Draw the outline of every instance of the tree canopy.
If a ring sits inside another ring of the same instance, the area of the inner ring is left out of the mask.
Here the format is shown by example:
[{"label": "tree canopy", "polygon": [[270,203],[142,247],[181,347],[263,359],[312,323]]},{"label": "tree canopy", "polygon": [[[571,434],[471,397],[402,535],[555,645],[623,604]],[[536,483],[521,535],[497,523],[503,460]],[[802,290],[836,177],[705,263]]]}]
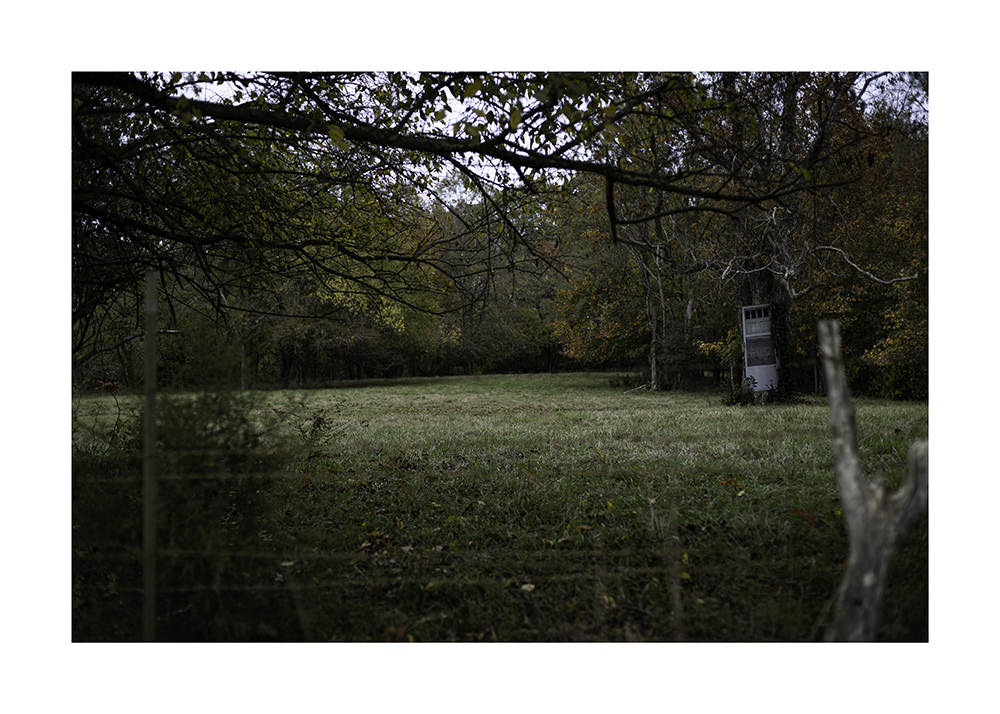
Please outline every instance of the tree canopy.
[{"label": "tree canopy", "polygon": [[[721,281],[742,281],[747,297],[779,303],[807,293],[831,263],[874,279],[883,267],[894,271],[883,282],[904,278],[893,261],[867,266],[845,231],[859,217],[849,211],[850,188],[872,172],[872,147],[887,134],[870,107],[898,111],[910,136],[921,132],[911,97],[926,97],[926,76],[877,73],[75,73],[73,77],[73,352],[76,365],[133,337],[142,274],[156,268],[172,315],[185,308],[215,315],[240,340],[266,316],[327,317],[365,314],[372,325],[403,327],[401,311],[445,314],[496,296],[501,275],[561,273],[568,251],[546,218],[558,203],[575,200],[574,176],[591,176],[609,241],[631,247],[643,279],[653,265],[676,276],[705,273]],[[554,288],[543,281],[533,288],[540,295]]]}]

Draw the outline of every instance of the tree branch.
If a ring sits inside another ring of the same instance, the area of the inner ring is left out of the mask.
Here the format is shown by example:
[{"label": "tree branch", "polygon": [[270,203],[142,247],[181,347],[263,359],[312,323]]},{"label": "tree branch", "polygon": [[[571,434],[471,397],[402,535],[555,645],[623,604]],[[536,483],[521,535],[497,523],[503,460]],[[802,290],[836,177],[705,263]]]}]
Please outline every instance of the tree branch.
[{"label": "tree branch", "polygon": [[853,268],[871,280],[880,284],[889,285],[900,282],[918,279],[919,274],[915,274],[911,276],[907,276],[885,280],[878,277],[854,263],[843,249],[832,246],[818,246],[813,249],[839,253],[844,261]]},{"label": "tree branch", "polygon": [[[605,163],[561,157],[558,149],[550,154],[519,151],[474,139],[463,139],[402,133],[398,126],[388,130],[365,124],[346,118],[338,124],[331,124],[318,117],[255,108],[243,105],[231,105],[181,97],[173,97],[134,75],[126,73],[96,73],[80,72],[73,75],[73,82],[97,86],[114,87],[132,95],[149,106],[170,113],[196,110],[202,116],[221,120],[271,127],[320,136],[339,130],[345,140],[363,145],[400,149],[446,158],[464,154],[472,154],[496,159],[514,167],[575,171],[602,175],[619,184],[657,188],[676,194],[701,199],[742,203],[756,203],[770,199],[788,190],[777,189],[764,195],[734,194],[695,188],[678,184],[676,176],[626,170]],[[517,142],[509,142],[508,146],[517,147]]]},{"label": "tree branch", "polygon": [[927,443],[918,441],[909,451],[909,478],[900,490],[890,496],[881,483],[864,479],[857,445],[855,415],[842,362],[839,327],[836,321],[826,320],[818,324],[820,348],[828,384],[834,451],[839,490],[847,528],[850,552],[846,571],[838,592],[836,614],[826,636],[827,640],[870,641],[875,639],[890,571],[901,538],[927,513]]},{"label": "tree branch", "polygon": [[856,414],[851,400],[843,363],[839,325],[835,320],[823,320],[818,325],[820,350],[828,385],[833,446],[836,472],[849,531],[864,527],[862,521],[867,511],[866,504],[871,497],[868,483],[863,477],[856,437]]},{"label": "tree branch", "polygon": [[[127,337],[107,347],[96,348],[84,356],[73,359],[72,364],[73,369],[77,368],[99,354],[114,350],[140,337],[144,336],[145,332],[138,332]],[[179,330],[161,329],[156,331],[160,334],[180,334]]]}]

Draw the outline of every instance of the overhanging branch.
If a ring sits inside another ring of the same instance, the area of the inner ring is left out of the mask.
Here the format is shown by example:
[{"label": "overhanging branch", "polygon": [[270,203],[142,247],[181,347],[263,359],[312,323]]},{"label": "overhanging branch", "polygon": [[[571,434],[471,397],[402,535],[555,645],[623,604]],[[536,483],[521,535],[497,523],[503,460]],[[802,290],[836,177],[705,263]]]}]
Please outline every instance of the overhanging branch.
[{"label": "overhanging branch", "polygon": [[386,129],[360,123],[338,113],[336,125],[316,116],[308,116],[241,105],[231,105],[181,97],[174,97],[132,74],[124,73],[83,73],[73,74],[73,82],[98,86],[114,87],[130,94],[150,107],[169,113],[190,112],[215,119],[275,128],[319,136],[328,136],[332,131],[342,135],[344,140],[362,145],[411,151],[444,158],[472,154],[496,159],[510,166],[531,169],[554,169],[602,175],[614,183],[660,189],[674,194],[706,200],[745,204],[765,201],[790,191],[787,186],[760,195],[731,193],[694,188],[677,183],[678,177],[624,169],[605,163],[563,157],[558,146],[552,153],[546,154],[516,150],[517,142],[505,142],[506,146],[474,139],[464,139],[403,133],[398,126]]},{"label": "overhanging branch", "polygon": [[[100,354],[114,350],[136,339],[144,336],[145,332],[137,332],[109,346],[94,349],[87,354],[81,357],[74,357],[72,364],[73,370]],[[161,329],[156,331],[160,334],[180,334],[179,330]]]}]

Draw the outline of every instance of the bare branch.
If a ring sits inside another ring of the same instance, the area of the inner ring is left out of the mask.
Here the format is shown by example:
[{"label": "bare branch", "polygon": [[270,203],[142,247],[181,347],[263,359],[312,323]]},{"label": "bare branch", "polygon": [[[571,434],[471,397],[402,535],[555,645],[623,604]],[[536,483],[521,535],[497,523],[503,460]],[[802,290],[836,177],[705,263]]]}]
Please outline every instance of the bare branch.
[{"label": "bare branch", "polygon": [[907,276],[885,280],[878,277],[854,263],[843,249],[832,246],[817,246],[814,250],[826,251],[839,253],[844,261],[853,268],[871,280],[880,284],[889,285],[900,282],[918,279],[919,274],[915,274],[911,276]]},{"label": "bare branch", "polygon": [[857,444],[855,411],[851,400],[842,358],[839,326],[837,322],[824,320],[818,324],[820,350],[828,385],[833,443],[837,476],[849,529],[862,527],[862,522],[852,523],[852,519],[861,519],[865,512],[865,502],[869,499],[868,483],[863,477]]},{"label": "bare branch", "polygon": [[[114,350],[144,335],[144,332],[137,332],[109,346],[99,348],[95,348],[85,355],[81,357],[74,357],[72,364],[73,368],[77,368],[91,359],[100,354]],[[180,334],[180,330],[161,329],[156,331],[159,334]]]},{"label": "bare branch", "polygon": [[927,443],[922,441],[912,446],[909,455],[909,478],[902,488],[890,496],[880,482],[866,481],[862,471],[856,436],[855,412],[851,401],[841,355],[839,326],[836,321],[821,321],[818,326],[821,353],[828,382],[836,470],[850,546],[847,568],[838,593],[836,616],[826,635],[827,640],[870,641],[875,639],[890,570],[901,538],[927,513]]}]

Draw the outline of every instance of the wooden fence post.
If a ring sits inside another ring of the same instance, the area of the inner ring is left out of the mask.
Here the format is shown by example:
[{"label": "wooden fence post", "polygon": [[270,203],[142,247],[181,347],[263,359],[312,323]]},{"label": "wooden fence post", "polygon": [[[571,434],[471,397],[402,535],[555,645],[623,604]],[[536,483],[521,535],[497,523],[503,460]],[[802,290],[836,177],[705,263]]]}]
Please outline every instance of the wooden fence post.
[{"label": "wooden fence post", "polygon": [[855,415],[843,366],[839,328],[837,321],[825,320],[818,324],[820,348],[828,385],[835,466],[850,546],[848,565],[838,593],[834,620],[826,634],[826,641],[873,641],[876,635],[890,570],[900,539],[926,515],[928,498],[928,442],[917,442],[910,448],[908,480],[898,491],[890,494],[878,480],[870,482],[863,475],[856,437]]},{"label": "wooden fence post", "polygon": [[156,378],[157,348],[156,344],[157,324],[157,286],[159,275],[158,271],[151,271],[146,275],[145,294],[145,354],[144,387],[145,397],[144,418],[143,485],[143,640],[155,642],[156,554],[156,527],[157,523],[156,402],[157,387]]}]

